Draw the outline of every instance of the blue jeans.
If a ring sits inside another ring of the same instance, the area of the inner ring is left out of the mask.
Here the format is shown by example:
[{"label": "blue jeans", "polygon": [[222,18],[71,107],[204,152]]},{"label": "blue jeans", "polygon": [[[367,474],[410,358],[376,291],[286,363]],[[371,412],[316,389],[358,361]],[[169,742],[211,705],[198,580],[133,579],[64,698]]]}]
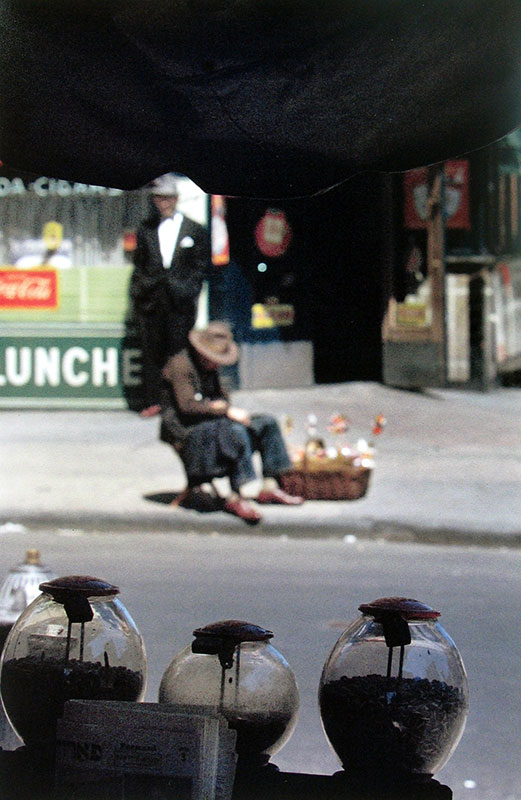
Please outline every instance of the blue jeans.
[{"label": "blue jeans", "polygon": [[277,421],[273,416],[265,414],[259,414],[251,416],[251,425],[247,427],[239,423],[232,422],[233,433],[240,440],[243,447],[243,454],[232,467],[229,477],[232,490],[236,491],[245,483],[257,478],[253,465],[252,456],[255,451],[259,451],[262,461],[262,468],[263,476],[276,478],[291,467],[291,462]]}]

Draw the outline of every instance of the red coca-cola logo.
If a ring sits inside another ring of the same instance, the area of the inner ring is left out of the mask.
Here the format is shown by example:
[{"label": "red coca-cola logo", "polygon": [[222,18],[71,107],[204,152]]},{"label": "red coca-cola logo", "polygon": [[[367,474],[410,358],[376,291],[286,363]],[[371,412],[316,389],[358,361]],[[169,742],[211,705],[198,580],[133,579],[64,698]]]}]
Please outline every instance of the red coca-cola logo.
[{"label": "red coca-cola logo", "polygon": [[51,269],[25,270],[0,269],[0,309],[45,308],[58,308],[58,289],[57,272]]}]

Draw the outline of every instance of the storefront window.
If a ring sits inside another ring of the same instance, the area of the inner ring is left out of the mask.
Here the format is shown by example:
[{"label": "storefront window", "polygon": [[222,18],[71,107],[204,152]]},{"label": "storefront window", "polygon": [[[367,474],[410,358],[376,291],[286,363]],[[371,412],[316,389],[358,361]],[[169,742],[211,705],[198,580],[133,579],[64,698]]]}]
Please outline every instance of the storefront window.
[{"label": "storefront window", "polygon": [[[147,190],[128,191],[65,181],[41,176],[32,180],[0,175],[0,263],[2,279],[0,293],[0,322],[21,321],[107,323],[124,321],[128,303],[128,284],[137,225],[149,212],[149,199]],[[202,224],[207,223],[207,196],[188,179],[179,177],[180,210]],[[47,302],[36,302],[38,293],[48,293]],[[25,279],[24,270],[31,270],[29,278]]]}]

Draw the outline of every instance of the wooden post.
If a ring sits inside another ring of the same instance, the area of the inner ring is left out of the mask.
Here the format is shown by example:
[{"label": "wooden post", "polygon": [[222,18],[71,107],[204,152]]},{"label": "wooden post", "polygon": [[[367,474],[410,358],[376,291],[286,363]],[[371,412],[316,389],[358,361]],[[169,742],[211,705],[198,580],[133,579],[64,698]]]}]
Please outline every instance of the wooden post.
[{"label": "wooden post", "polygon": [[430,279],[432,314],[431,333],[430,337],[432,341],[440,343],[443,347],[443,384],[447,379],[446,336],[445,303],[445,235],[444,202],[444,164],[438,164],[428,168],[428,182],[429,190],[427,226],[427,273]]}]

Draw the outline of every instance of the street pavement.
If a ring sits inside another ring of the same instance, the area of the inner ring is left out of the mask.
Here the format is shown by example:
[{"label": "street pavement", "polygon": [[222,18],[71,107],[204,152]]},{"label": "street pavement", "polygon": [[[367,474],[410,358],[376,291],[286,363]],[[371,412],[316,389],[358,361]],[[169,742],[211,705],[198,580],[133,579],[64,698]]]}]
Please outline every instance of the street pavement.
[{"label": "street pavement", "polygon": [[[295,446],[305,441],[307,415],[316,414],[319,433],[332,445],[346,440],[354,446],[360,437],[374,442],[376,449],[374,467],[366,496],[356,501],[309,501],[297,508],[263,506],[263,523],[249,528],[242,521],[221,512],[205,513],[171,507],[167,501],[184,487],[184,471],[176,454],[158,439],[159,418],[145,419],[130,411],[2,410],[0,430],[0,533],[15,530],[20,526],[64,530],[194,532],[327,537],[506,546],[521,546],[521,391],[515,388],[499,388],[487,393],[450,389],[409,392],[370,382],[356,382],[286,390],[236,391],[232,401],[252,411],[270,412],[282,420],[287,413],[295,425],[288,441]],[[351,424],[344,437],[327,433],[326,426],[334,413],[347,416]],[[371,433],[375,416],[380,413],[388,420],[382,434],[375,438]]]}]

